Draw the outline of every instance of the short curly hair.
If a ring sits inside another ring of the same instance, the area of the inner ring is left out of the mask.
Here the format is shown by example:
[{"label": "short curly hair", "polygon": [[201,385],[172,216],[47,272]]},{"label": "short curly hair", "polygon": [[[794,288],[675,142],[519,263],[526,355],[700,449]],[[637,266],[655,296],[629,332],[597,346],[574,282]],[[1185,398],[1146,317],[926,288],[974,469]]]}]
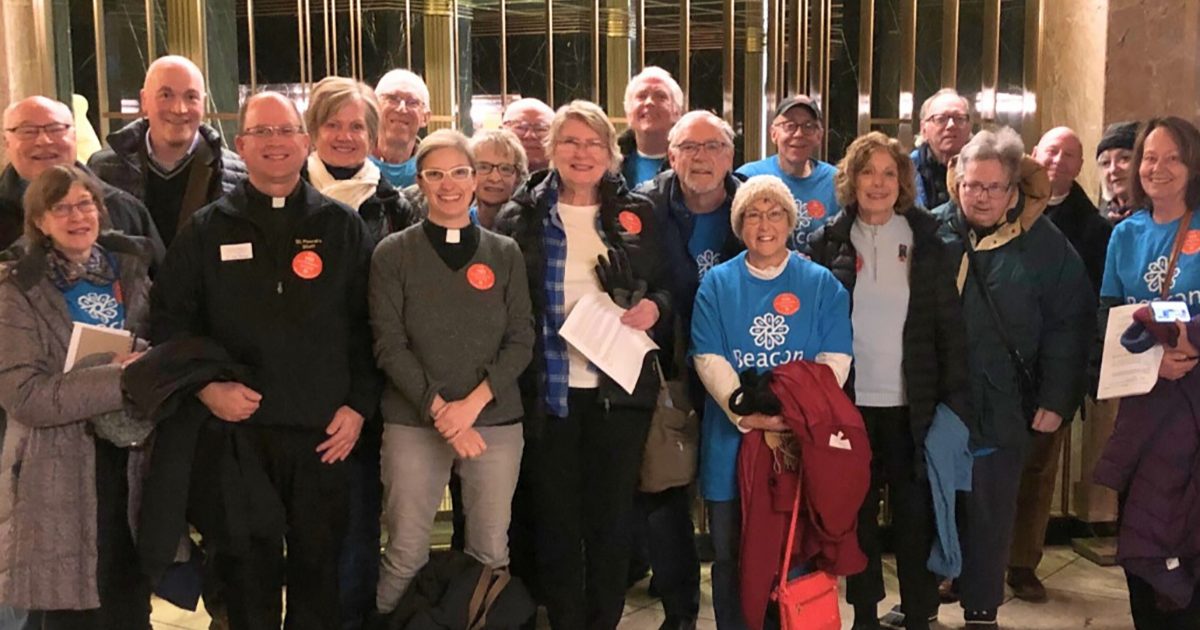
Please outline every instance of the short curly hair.
[{"label": "short curly hair", "polygon": [[835,189],[838,202],[843,208],[857,208],[856,177],[868,163],[873,152],[877,150],[885,150],[896,162],[899,187],[899,192],[895,207],[896,212],[902,213],[914,205],[916,197],[915,172],[911,160],[899,141],[881,132],[873,131],[857,138],[849,145],[843,158],[838,164],[835,180]]}]

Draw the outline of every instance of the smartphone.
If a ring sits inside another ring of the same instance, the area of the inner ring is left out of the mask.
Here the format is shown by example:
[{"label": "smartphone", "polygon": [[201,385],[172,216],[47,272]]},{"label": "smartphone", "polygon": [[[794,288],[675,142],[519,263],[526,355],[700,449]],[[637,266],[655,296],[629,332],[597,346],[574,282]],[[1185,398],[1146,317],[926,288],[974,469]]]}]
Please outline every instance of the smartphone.
[{"label": "smartphone", "polygon": [[1191,317],[1186,303],[1177,301],[1152,301],[1150,305],[1155,322],[1161,323],[1182,322],[1189,322]]}]

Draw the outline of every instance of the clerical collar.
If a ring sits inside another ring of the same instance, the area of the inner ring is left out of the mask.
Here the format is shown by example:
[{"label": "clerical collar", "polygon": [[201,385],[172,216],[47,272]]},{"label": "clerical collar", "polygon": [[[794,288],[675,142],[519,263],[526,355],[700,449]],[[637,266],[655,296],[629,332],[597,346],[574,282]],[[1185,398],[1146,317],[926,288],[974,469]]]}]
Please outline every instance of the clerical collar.
[{"label": "clerical collar", "polygon": [[469,223],[464,228],[448,228],[440,226],[427,218],[423,223],[424,229],[431,241],[440,245],[444,244],[450,246],[465,244],[478,240],[478,226],[473,223]]},{"label": "clerical collar", "polygon": [[246,186],[247,198],[251,205],[257,207],[276,209],[281,209],[298,202],[302,194],[303,188],[302,181],[298,181],[294,189],[285,197],[275,197],[269,196],[255,188],[247,179]]},{"label": "clerical collar", "polygon": [[150,131],[148,130],[145,136],[147,155],[158,171],[163,174],[171,174],[181,166],[187,163],[194,154],[201,140],[200,134],[198,130],[194,136],[192,143],[187,152],[181,159],[173,163],[167,163],[158,159],[154,151],[150,136]]}]

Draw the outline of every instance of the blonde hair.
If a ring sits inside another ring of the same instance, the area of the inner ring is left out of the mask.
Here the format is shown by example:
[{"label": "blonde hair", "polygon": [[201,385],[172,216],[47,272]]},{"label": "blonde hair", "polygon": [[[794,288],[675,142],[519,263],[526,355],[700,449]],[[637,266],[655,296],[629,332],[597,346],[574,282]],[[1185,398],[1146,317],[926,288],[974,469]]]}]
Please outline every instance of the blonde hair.
[{"label": "blonde hair", "polygon": [[23,198],[23,204],[25,209],[24,226],[24,233],[31,246],[39,246],[45,243],[48,238],[37,225],[49,209],[68,195],[72,187],[77,184],[83,186],[92,196],[97,209],[100,226],[108,224],[108,214],[104,203],[102,186],[92,175],[75,165],[56,165],[49,168],[30,182]]},{"label": "blonde hair", "polygon": [[837,201],[844,208],[857,205],[857,194],[856,179],[858,175],[869,162],[875,150],[884,150],[896,162],[899,192],[894,210],[902,213],[914,204],[916,197],[915,174],[911,160],[898,141],[881,132],[872,131],[855,139],[848,147],[844,156],[837,166],[838,170],[834,178]]},{"label": "blonde hair", "polygon": [[585,124],[601,137],[608,150],[610,161],[608,172],[614,175],[620,172],[621,153],[617,143],[617,134],[611,122],[602,108],[598,105],[592,102],[584,100],[574,100],[558,109],[553,120],[545,143],[547,154],[551,156],[550,160],[552,168],[557,168],[553,159],[553,148],[558,142],[562,127],[568,119],[575,119]]},{"label": "blonde hair", "polygon": [[470,139],[469,144],[472,154],[485,146],[495,147],[503,154],[513,161],[518,171],[518,184],[524,181],[528,176],[528,159],[525,151],[519,139],[510,131],[506,129],[499,129],[495,130],[477,130]]},{"label": "blonde hair", "polygon": [[457,150],[465,157],[472,169],[477,165],[468,138],[459,131],[448,129],[441,129],[435,131],[420,141],[415,155],[417,174],[419,176],[426,158],[432,153],[440,149],[450,149]]},{"label": "blonde hair", "polygon": [[317,134],[320,127],[350,101],[357,101],[363,103],[365,110],[364,115],[371,147],[376,145],[379,125],[379,106],[373,90],[365,84],[346,77],[329,76],[323,79],[315,85],[310,95],[308,108],[305,114],[305,124],[311,134]]}]

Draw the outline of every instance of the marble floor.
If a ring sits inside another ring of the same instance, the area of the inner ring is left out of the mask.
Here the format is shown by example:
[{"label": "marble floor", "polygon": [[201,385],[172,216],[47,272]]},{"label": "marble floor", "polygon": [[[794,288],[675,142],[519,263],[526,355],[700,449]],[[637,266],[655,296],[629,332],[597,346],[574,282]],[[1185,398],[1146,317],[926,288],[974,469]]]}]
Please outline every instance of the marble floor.
[{"label": "marble floor", "polygon": [[[1066,547],[1048,548],[1038,571],[1048,590],[1050,601],[1036,605],[1010,598],[1000,610],[1000,627],[1009,630],[1132,630],[1123,573],[1117,567],[1099,567]],[[664,617],[658,601],[646,594],[648,580],[644,580],[630,591],[626,601],[625,614],[619,628],[623,630],[657,630]],[[155,600],[152,618],[154,630],[208,630],[208,616],[202,611],[192,612],[179,609],[160,600]],[[702,568],[702,604],[698,629],[715,630],[712,607],[708,565]],[[889,596],[879,607],[884,613],[899,600],[894,563],[889,557],[885,562],[885,579]],[[956,605],[942,606],[938,623],[933,628],[948,629],[963,628],[962,610]],[[849,608],[843,603],[844,628],[850,628],[852,618]]]}]

